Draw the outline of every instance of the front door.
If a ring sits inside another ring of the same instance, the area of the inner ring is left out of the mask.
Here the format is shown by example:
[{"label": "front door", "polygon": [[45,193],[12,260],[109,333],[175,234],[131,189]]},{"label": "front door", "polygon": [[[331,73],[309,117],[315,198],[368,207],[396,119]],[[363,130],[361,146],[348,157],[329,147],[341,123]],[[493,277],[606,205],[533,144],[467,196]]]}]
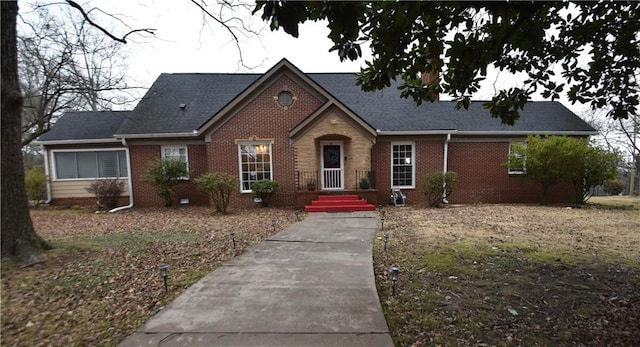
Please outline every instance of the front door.
[{"label": "front door", "polygon": [[322,189],[327,190],[340,190],[344,189],[343,156],[343,148],[341,142],[327,142],[322,144],[322,156],[321,160],[322,168]]}]

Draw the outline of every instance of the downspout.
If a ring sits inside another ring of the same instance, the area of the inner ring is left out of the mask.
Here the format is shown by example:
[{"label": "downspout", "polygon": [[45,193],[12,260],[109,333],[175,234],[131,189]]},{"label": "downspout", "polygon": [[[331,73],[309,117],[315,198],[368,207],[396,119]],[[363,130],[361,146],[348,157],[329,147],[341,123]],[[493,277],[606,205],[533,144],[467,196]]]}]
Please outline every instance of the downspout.
[{"label": "downspout", "polygon": [[126,158],[127,166],[128,181],[129,195],[129,204],[125,206],[117,207],[109,210],[110,213],[119,211],[131,208],[134,206],[133,193],[133,185],[132,183],[133,179],[131,171],[131,164],[129,148],[126,142],[126,138],[122,138],[122,143],[125,147]]},{"label": "downspout", "polygon": [[46,184],[47,199],[44,204],[50,204],[52,200],[51,181],[51,179],[49,171],[49,160],[48,151],[45,147],[44,145],[41,145],[44,155],[44,169],[46,177],[47,177]]},{"label": "downspout", "polygon": [[448,202],[446,192],[446,179],[445,177],[448,170],[448,143],[450,142],[451,138],[451,133],[448,133],[446,139],[444,143],[443,167],[443,194],[442,199],[443,203],[448,204]]}]

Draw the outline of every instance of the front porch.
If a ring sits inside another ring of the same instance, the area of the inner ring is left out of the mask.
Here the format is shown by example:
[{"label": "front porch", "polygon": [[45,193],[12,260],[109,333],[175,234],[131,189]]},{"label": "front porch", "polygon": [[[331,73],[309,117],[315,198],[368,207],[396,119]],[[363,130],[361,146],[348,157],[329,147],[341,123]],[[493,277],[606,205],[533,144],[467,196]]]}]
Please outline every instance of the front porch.
[{"label": "front porch", "polygon": [[351,172],[343,172],[344,178],[350,177],[344,189],[337,189],[333,188],[327,189],[323,189],[323,182],[328,182],[330,186],[335,186],[337,182],[331,182],[332,177],[335,180],[336,174],[327,173],[324,180],[320,171],[296,171],[296,208],[303,208],[311,203],[312,201],[317,200],[319,196],[334,195],[354,195],[366,200],[372,204],[377,205],[385,202],[379,201],[378,191],[376,188],[375,171],[367,171],[355,170]]}]

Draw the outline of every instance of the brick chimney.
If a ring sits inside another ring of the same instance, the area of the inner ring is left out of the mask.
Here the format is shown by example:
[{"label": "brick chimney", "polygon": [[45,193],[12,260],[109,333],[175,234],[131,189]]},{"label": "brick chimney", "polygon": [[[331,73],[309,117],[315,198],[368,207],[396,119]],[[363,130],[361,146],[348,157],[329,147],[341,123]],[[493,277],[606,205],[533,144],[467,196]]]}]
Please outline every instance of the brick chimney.
[{"label": "brick chimney", "polygon": [[[421,73],[421,79],[424,84],[429,84],[439,79],[439,71],[437,70],[432,70],[431,72]],[[439,95],[439,93],[436,98],[436,100],[440,100]]]}]

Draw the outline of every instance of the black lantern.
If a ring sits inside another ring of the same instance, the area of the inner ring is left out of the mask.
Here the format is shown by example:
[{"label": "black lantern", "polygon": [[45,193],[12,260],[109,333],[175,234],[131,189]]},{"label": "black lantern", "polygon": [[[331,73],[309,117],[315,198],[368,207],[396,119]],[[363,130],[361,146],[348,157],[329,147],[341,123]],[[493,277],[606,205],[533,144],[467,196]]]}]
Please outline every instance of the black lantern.
[{"label": "black lantern", "polygon": [[168,291],[167,276],[168,278],[168,270],[169,266],[167,264],[163,264],[158,267],[160,274],[163,279],[164,283],[165,293],[169,292]]},{"label": "black lantern", "polygon": [[230,234],[232,241],[233,248],[235,251],[236,247],[236,241],[235,237],[236,233],[234,229],[231,229]]},{"label": "black lantern", "polygon": [[384,245],[384,250],[386,253],[387,249],[387,244],[389,239],[389,235],[388,233],[384,233],[383,237]]},{"label": "black lantern", "polygon": [[392,295],[395,296],[396,292],[396,287],[400,270],[399,269],[397,266],[392,266],[389,271],[389,273],[392,283]]}]

